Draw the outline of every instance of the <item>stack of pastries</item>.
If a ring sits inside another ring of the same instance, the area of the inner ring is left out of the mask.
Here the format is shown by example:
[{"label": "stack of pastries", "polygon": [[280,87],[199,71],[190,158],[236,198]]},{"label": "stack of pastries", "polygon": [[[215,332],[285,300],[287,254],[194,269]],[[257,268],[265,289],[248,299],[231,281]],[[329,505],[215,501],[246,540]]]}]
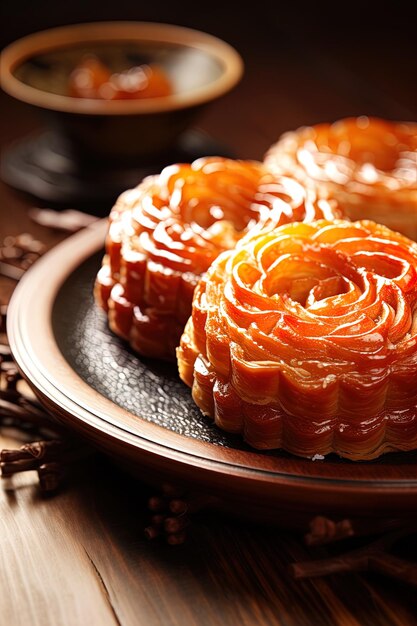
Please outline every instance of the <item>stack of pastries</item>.
[{"label": "stack of pastries", "polygon": [[331,219],[342,216],[335,201],[317,200],[313,191],[306,191],[302,185],[290,178],[271,174],[263,163],[214,157],[206,157],[189,164],[168,165],[159,175],[146,177],[136,188],[123,193],[110,213],[105,256],[96,280],[95,293],[97,302],[107,311],[111,329],[120,336],[128,340],[134,350],[143,355],[165,359],[175,359],[175,352],[187,319],[190,315],[194,289],[201,276],[222,251],[233,248],[246,233],[273,229],[279,225],[294,221],[309,221],[319,218]]},{"label": "stack of pastries", "polygon": [[360,117],[287,133],[269,149],[263,162],[206,157],[189,164],[171,165],[121,196],[110,214],[105,256],[95,284],[95,300],[107,312],[110,327],[142,355],[177,361],[180,378],[191,387],[194,403],[222,429],[239,434],[256,449],[280,449],[309,458],[332,453],[355,460],[373,459],[388,451],[417,449],[417,245],[410,237],[417,239],[417,125]]}]

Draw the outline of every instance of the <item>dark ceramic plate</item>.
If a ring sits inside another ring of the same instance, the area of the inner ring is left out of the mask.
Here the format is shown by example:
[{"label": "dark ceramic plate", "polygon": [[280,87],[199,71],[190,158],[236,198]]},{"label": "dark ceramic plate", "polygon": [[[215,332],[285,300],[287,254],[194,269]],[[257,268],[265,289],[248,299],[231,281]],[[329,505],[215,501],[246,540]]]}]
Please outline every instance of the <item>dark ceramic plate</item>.
[{"label": "dark ceramic plate", "polygon": [[167,480],[184,484],[189,488],[206,491],[225,510],[287,525],[297,523],[303,524],[314,514],[361,516],[389,519],[417,513],[417,452],[389,454],[373,462],[348,462],[331,455],[324,460],[303,459],[278,451],[264,453],[248,448],[239,438],[222,432],[200,414],[193,402],[188,388],[180,381],[175,366],[140,358],[108,330],[105,315],[95,306],[92,295],[93,282],[101,261],[106,224],[104,220],[63,242],[40,260],[21,281],[12,299],[8,317],[8,331],[13,353],[22,372],[40,399],[61,422],[86,438],[144,480],[151,483]]}]

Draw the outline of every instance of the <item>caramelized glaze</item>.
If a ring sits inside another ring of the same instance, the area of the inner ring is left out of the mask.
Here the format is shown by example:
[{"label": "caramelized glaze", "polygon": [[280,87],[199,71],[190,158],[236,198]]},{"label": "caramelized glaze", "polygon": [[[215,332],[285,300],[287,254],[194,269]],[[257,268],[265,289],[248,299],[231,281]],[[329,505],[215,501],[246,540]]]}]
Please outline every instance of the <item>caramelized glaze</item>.
[{"label": "caramelized glaze", "polygon": [[105,258],[96,280],[95,293],[98,303],[107,311],[112,330],[129,341],[135,350],[145,355],[175,360],[175,350],[186,322],[191,312],[192,297],[197,281],[221,252],[232,248],[248,232],[268,231],[279,225],[298,220],[310,221],[322,217],[332,219],[341,215],[335,202],[316,201],[314,193],[305,191],[299,183],[288,178],[274,176],[260,162],[235,160],[218,157],[206,157],[189,164],[179,164],[168,166],[158,175],[146,178],[137,188],[125,192],[118,200],[110,215]]},{"label": "caramelized glaze", "polygon": [[173,93],[171,82],[164,69],[156,64],[144,64],[130,68],[118,73],[112,73],[107,65],[93,55],[88,55],[80,61],[71,73],[68,80],[68,93],[71,97],[110,100],[119,100],[149,98],[168,96]]},{"label": "caramelized glaze", "polygon": [[251,446],[267,449],[281,448],[301,456],[327,455],[330,451],[354,460],[374,458],[387,451],[417,448],[417,245],[405,237],[371,221],[319,220],[312,223],[287,224],[270,231],[247,235],[234,250],[221,254],[200,281],[195,291],[192,310],[177,352],[180,376],[192,389],[193,398],[202,411],[213,418],[220,428],[241,434]]},{"label": "caramelized glaze", "polygon": [[396,122],[363,116],[356,118],[347,118],[331,124],[320,124],[310,127],[303,127],[293,132],[285,133],[280,140],[269,149],[265,157],[265,163],[274,172],[293,176],[305,185],[311,186],[320,197],[337,199],[351,220],[372,219],[417,240],[417,124],[409,122]]}]

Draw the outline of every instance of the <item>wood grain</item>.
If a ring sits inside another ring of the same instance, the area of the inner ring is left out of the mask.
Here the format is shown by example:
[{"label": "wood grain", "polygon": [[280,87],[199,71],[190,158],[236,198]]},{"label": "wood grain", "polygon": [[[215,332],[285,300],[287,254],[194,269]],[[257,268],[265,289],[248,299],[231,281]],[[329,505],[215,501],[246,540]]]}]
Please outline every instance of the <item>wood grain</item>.
[{"label": "wood grain", "polygon": [[[415,597],[407,586],[375,574],[340,574],[321,579],[295,581],[289,574],[290,563],[332,555],[338,548],[306,548],[302,535],[212,514],[199,513],[191,527],[187,544],[174,548],[157,541],[149,544],[142,533],[147,522],[146,503],[151,491],[143,482],[125,474],[101,453],[80,464],[78,473],[71,475],[64,490],[53,498],[40,497],[34,473],[0,482],[0,623],[9,626],[109,626],[412,626],[416,625]],[[214,33],[218,21],[221,36],[228,35],[244,56],[246,64],[245,78],[235,91],[212,105],[200,119],[200,127],[232,148],[240,158],[260,158],[280,133],[300,125],[363,113],[399,118],[404,114],[416,117],[416,102],[410,66],[414,51],[405,28],[398,32],[389,28],[382,37],[365,29],[352,29],[359,16],[350,16],[351,30],[328,29],[324,16],[311,6],[315,18],[300,31],[296,5],[280,14],[275,3],[273,11],[261,19],[228,26],[213,13],[211,24]],[[26,212],[29,206],[43,204],[38,199],[28,198],[3,185],[0,200],[0,237],[28,231],[51,247],[63,236],[31,223]],[[39,121],[30,110],[1,94],[0,137],[3,147],[39,127]],[[0,280],[0,299],[6,303],[14,287],[13,281]],[[15,447],[17,443],[10,433],[0,432],[0,447]],[[411,558],[416,558],[417,546],[409,541],[402,549]]]},{"label": "wood grain", "polygon": [[[237,510],[243,515],[265,521],[274,521],[291,527],[295,524],[306,530],[308,522],[318,511],[332,515],[373,517],[379,522],[393,516],[417,515],[417,470],[414,453],[384,458],[383,462],[355,463],[340,462],[329,459],[321,463],[284,455],[265,455],[227,445],[221,446],[189,436],[185,437],[144,418],[139,411],[140,420],[129,409],[117,404],[98,391],[90,382],[94,360],[101,364],[101,351],[89,355],[90,366],[84,377],[72,367],[57,338],[68,315],[78,316],[70,308],[84,290],[77,291],[65,286],[67,278],[91,255],[101,249],[105,236],[106,220],[101,220],[73,236],[43,257],[21,282],[12,300],[8,316],[8,329],[11,348],[22,372],[40,398],[58,420],[126,465],[138,476],[155,474],[158,480],[180,481],[219,498],[219,508]],[[152,374],[154,382],[150,388],[143,383],[148,371],[143,370],[138,384],[146,398],[166,385],[165,377]],[[174,410],[168,392],[159,409],[162,419]],[[183,398],[180,417],[186,418],[193,405]],[[140,364],[136,361],[125,376],[133,379]],[[63,316],[59,317],[55,305],[58,293],[62,303]],[[95,277],[88,274],[83,281],[88,287]],[[65,340],[71,345],[76,343],[68,329],[71,336]],[[84,336],[82,344],[88,344],[88,337]],[[174,387],[170,393],[175,394],[179,391]],[[75,326],[83,324],[80,318]]]},{"label": "wood grain", "polygon": [[[310,581],[295,581],[288,576],[289,563],[322,554],[324,549],[307,550],[299,535],[211,515],[197,517],[185,545],[174,548],[158,542],[148,543],[142,532],[146,519],[144,511],[149,492],[143,485],[113,467],[107,459],[99,455],[83,463],[64,491],[52,499],[42,499],[38,492],[35,477],[29,474],[2,485],[0,504],[2,510],[0,539],[1,577],[0,600],[7,625],[74,626],[85,624],[134,626],[138,624],[188,626],[242,625],[249,626],[317,626],[414,625],[413,600],[406,588],[378,577],[352,574]],[[12,444],[3,438],[1,444]]]}]

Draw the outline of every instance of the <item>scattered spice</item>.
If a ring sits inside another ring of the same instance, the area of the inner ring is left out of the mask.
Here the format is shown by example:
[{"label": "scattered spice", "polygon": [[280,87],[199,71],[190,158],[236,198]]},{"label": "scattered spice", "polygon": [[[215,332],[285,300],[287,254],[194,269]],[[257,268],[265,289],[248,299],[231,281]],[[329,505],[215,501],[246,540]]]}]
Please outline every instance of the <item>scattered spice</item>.
[{"label": "scattered spice", "polygon": [[29,216],[35,223],[54,230],[63,231],[69,233],[74,233],[90,225],[99,219],[97,217],[80,211],[71,209],[63,210],[55,210],[43,208],[38,208],[34,207],[29,212]]},{"label": "scattered spice", "polygon": [[[377,572],[413,585],[417,587],[417,564],[403,558],[393,555],[389,551],[398,541],[406,537],[417,534],[417,519],[406,523],[402,522],[402,526],[395,530],[383,533],[379,538],[360,548],[348,550],[336,556],[322,559],[293,563],[290,567],[290,572],[296,579],[300,579],[325,576],[341,572],[370,571]],[[312,533],[306,535],[306,544],[311,545],[318,545],[341,539],[341,528],[345,529],[345,538],[355,536],[353,529],[353,523],[349,520],[344,520],[339,525],[323,517],[313,519],[311,525],[316,531],[320,527],[324,530],[321,542],[317,540],[317,536]],[[333,529],[332,540],[328,532],[329,529]],[[370,535],[372,524],[367,527]],[[359,534],[365,533],[364,528]],[[316,539],[312,542],[314,535]]]}]

